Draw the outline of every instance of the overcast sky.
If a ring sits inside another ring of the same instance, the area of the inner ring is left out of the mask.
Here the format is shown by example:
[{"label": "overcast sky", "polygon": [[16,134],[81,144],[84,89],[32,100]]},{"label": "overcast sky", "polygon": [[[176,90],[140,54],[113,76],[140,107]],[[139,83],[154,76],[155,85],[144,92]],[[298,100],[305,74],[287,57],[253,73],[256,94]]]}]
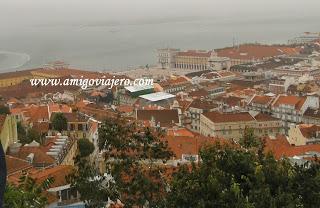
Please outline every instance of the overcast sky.
[{"label": "overcast sky", "polygon": [[25,25],[23,26],[42,24],[56,24],[83,23],[87,24],[96,21],[112,21],[123,22],[142,21],[152,19],[157,19],[175,17],[215,17],[236,18],[240,15],[250,18],[260,16],[273,18],[277,16],[282,17],[294,17],[298,18],[308,16],[316,16],[319,14],[320,0],[0,0],[0,26],[16,26]]}]

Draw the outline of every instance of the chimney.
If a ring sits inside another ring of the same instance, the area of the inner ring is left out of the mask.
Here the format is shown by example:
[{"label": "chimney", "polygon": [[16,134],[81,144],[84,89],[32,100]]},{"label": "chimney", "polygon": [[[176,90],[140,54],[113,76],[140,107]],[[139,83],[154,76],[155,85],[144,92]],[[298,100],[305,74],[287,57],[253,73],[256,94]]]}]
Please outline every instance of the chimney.
[{"label": "chimney", "polygon": [[30,153],[26,158],[26,159],[31,165],[33,163],[34,155],[34,153]]},{"label": "chimney", "polygon": [[13,143],[13,144],[9,146],[9,149],[10,153],[16,154],[17,153],[20,151],[20,146],[21,148],[22,144],[18,142],[17,142]]}]

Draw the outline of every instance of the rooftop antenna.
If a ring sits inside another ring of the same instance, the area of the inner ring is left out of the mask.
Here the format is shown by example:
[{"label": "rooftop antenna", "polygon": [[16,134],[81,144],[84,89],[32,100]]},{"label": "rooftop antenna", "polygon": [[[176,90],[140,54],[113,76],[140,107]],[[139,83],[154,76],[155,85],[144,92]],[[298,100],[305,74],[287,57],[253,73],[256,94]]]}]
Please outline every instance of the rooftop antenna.
[{"label": "rooftop antenna", "polygon": [[235,37],[233,35],[233,48],[235,48]]}]

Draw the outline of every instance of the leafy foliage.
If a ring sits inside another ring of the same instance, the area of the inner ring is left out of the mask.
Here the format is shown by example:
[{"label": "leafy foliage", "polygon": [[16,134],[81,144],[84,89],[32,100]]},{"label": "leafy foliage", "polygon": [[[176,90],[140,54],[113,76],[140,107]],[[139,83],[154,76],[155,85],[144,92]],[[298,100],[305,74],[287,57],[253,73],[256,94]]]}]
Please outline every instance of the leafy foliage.
[{"label": "leafy foliage", "polygon": [[63,113],[55,113],[52,119],[52,125],[53,129],[60,132],[64,130],[67,130],[67,120]]},{"label": "leafy foliage", "polygon": [[90,155],[94,150],[95,149],[94,144],[87,139],[85,138],[81,139],[78,140],[78,145],[80,156],[81,157],[86,157]]},{"label": "leafy foliage", "polygon": [[254,134],[254,129],[250,128],[245,128],[243,136],[240,140],[239,142],[243,147],[248,149],[257,148],[261,147],[262,143],[260,139],[257,138]]},{"label": "leafy foliage", "polygon": [[10,114],[10,111],[8,107],[3,105],[0,105],[0,115],[5,115]]},{"label": "leafy foliage", "polygon": [[77,170],[72,172],[66,179],[72,184],[72,187],[76,189],[81,195],[80,199],[86,203],[86,207],[91,208],[105,207],[105,206],[109,199],[112,200],[116,200],[118,196],[115,190],[114,185],[114,181],[110,179],[110,177],[100,174],[98,170],[88,163],[88,161],[84,158],[77,157],[76,163],[77,167]]},{"label": "leafy foliage", "polygon": [[41,134],[35,129],[33,128],[29,128],[31,129],[28,129],[27,133],[27,137],[25,143],[29,143],[33,141],[34,140],[40,143],[41,143]]},{"label": "leafy foliage", "polygon": [[[116,119],[110,119],[105,121],[99,131],[99,148],[103,153],[106,163],[106,172],[110,178],[109,178],[107,187],[101,187],[100,182],[88,181],[88,178],[92,178],[96,176],[102,180],[102,176],[91,166],[84,162],[80,159],[79,167],[77,171],[70,176],[73,186],[77,188],[83,198],[87,202],[88,206],[93,207],[100,201],[105,202],[109,198],[114,199],[119,199],[128,207],[150,205],[148,206],[153,207],[160,203],[166,190],[166,184],[162,177],[162,163],[170,158],[173,154],[167,148],[167,144],[158,139],[163,133],[159,131],[154,132],[147,128],[139,128],[133,123],[128,123],[120,118]],[[89,190],[100,190],[100,194],[94,195]]]},{"label": "leafy foliage", "polygon": [[164,207],[255,207],[259,208],[282,207],[318,207],[320,198],[320,183],[319,179],[320,173],[320,163],[317,161],[306,166],[291,165],[289,161],[285,159],[278,161],[270,154],[260,156],[253,151],[217,144],[217,145],[206,147],[201,152],[202,162],[197,165],[182,167],[175,176],[171,184],[171,190],[167,196]]},{"label": "leafy foliage", "polygon": [[38,185],[35,180],[31,178],[26,175],[22,175],[19,181],[19,186],[7,185],[6,190],[4,197],[4,208],[22,208],[20,207],[29,208],[44,208],[47,203],[47,198],[43,195],[43,191],[47,190],[54,181],[54,179],[52,178],[48,178]]},{"label": "leafy foliage", "polygon": [[18,137],[19,141],[23,144],[29,143],[27,139],[27,133],[25,127],[20,123],[22,122],[17,122],[17,129]]}]

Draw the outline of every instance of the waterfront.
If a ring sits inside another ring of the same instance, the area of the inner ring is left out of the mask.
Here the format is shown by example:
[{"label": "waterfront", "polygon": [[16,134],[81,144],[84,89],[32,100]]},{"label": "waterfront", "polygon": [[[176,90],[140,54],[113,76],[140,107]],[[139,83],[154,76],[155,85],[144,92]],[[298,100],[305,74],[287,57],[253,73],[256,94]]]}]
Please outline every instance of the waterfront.
[{"label": "waterfront", "polygon": [[[241,38],[241,42],[252,42],[256,41],[264,43],[286,43],[287,40],[309,29],[319,26],[320,22],[315,22],[307,24],[297,22],[271,23],[262,25],[258,22],[248,22],[248,24],[224,24],[213,21],[202,21],[197,21],[161,23],[155,25],[148,24],[136,25],[102,26],[75,26],[68,28],[62,26],[58,27],[45,26],[41,27],[34,27],[24,33],[25,38],[21,38],[19,32],[16,35],[4,37],[4,34],[0,35],[1,45],[4,49],[19,53],[27,53],[31,60],[18,69],[22,69],[38,67],[51,61],[61,60],[71,64],[71,66],[95,70],[125,70],[148,64],[151,65],[156,63],[156,49],[163,47],[191,48],[210,49],[233,45],[233,36]],[[22,57],[15,57],[18,59],[11,59],[10,64],[6,61],[0,61],[0,70],[5,71],[10,70],[9,64],[15,68],[20,62]],[[179,27],[179,32],[173,29]]]}]

